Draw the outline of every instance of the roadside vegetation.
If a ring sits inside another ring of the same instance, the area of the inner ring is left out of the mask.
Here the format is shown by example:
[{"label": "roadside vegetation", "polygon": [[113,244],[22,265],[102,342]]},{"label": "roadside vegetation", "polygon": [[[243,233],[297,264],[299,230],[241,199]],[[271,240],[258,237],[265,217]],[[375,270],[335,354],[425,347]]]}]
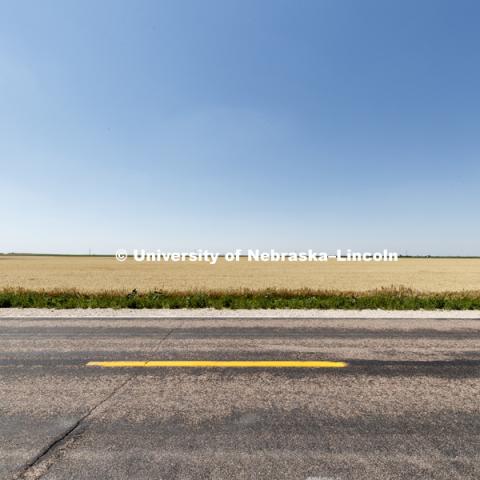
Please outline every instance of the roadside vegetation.
[{"label": "roadside vegetation", "polygon": [[309,290],[310,289],[292,290],[271,289],[265,290],[208,291],[151,291],[141,292],[134,290],[128,293],[117,291],[107,291],[91,293],[69,290],[36,291],[21,289],[0,289],[0,308],[132,308],[136,309],[149,308],[166,308],[170,309],[189,308],[240,309],[278,309],[282,308],[301,309],[375,309],[406,310],[426,309],[465,310],[480,309],[480,291],[444,292],[428,293],[405,288],[384,288],[362,292]]}]

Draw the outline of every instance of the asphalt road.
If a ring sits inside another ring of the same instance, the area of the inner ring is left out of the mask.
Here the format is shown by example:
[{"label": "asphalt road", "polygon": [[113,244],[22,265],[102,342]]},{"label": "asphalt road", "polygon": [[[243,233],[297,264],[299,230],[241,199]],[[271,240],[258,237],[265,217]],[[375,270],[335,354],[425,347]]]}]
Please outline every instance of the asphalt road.
[{"label": "asphalt road", "polygon": [[[30,319],[0,319],[0,479],[160,479],[377,480],[393,479],[478,480],[480,476],[480,320],[352,319]],[[85,365],[90,361],[118,361],[122,360],[335,360],[348,362],[346,369],[255,368],[108,368]]]}]

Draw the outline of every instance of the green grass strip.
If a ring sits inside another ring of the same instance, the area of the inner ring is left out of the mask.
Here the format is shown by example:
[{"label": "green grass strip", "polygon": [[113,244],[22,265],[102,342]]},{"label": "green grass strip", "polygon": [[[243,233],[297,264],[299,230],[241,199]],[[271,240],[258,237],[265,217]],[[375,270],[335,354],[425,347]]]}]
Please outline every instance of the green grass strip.
[{"label": "green grass strip", "polygon": [[34,291],[19,289],[0,289],[0,308],[118,308],[165,308],[169,309],[190,308],[239,309],[344,309],[433,310],[437,309],[454,310],[467,310],[480,309],[480,291],[474,291],[427,293],[404,288],[384,288],[375,290],[362,292],[303,290],[269,290],[207,291],[159,291],[139,292],[135,290],[129,293],[109,291],[89,293],[72,290]]}]

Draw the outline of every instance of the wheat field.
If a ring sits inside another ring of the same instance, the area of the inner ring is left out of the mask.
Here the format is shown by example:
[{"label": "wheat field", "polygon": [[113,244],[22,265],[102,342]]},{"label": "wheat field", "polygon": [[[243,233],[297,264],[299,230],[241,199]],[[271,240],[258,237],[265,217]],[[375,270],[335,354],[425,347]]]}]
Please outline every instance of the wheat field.
[{"label": "wheat field", "polygon": [[215,265],[200,263],[158,263],[136,262],[130,258],[122,264],[111,257],[40,256],[0,256],[0,288],[20,288],[35,290],[75,289],[84,292],[117,291],[148,291],[161,289],[170,291],[187,290],[221,290],[225,291],[243,289],[262,290],[268,288],[293,290],[307,288],[320,290],[363,291],[384,287],[405,287],[427,292],[436,292],[470,290],[480,290],[480,259],[401,259],[397,262],[361,263],[342,263],[331,261],[324,263],[267,262],[263,263],[243,261],[229,263],[222,259]]}]

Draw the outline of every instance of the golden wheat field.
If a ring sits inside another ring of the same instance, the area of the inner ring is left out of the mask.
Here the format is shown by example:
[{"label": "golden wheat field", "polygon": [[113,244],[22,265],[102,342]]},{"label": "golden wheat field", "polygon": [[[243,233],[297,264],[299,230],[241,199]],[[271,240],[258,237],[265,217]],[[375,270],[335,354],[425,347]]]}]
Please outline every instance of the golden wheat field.
[{"label": "golden wheat field", "polygon": [[215,265],[200,263],[158,263],[136,262],[130,258],[122,264],[111,257],[37,256],[0,256],[0,288],[21,288],[34,290],[75,289],[86,292],[109,290],[130,291],[135,288],[139,291],[159,289],[170,290],[217,290],[277,288],[282,289],[297,289],[306,288],[326,290],[363,291],[382,287],[401,286],[430,292],[469,290],[480,290],[480,259],[401,259],[397,262],[363,263],[343,263],[332,261],[324,263],[269,262],[261,263],[245,261],[229,263],[222,259]]}]

